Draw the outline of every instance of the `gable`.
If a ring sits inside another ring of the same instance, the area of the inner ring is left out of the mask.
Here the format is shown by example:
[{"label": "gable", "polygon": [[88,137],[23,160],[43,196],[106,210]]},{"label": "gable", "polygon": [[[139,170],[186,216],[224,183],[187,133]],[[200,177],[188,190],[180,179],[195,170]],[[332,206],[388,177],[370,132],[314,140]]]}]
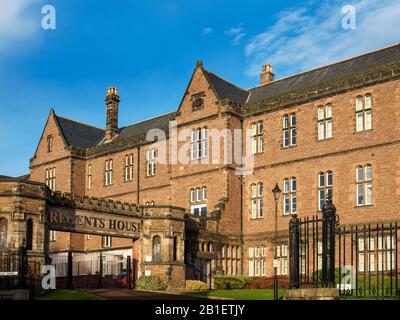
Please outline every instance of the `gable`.
[{"label": "gable", "polygon": [[[37,159],[45,161],[49,161],[57,157],[60,153],[64,151],[64,150],[67,145],[62,133],[59,127],[56,117],[53,110],[51,110],[45,125],[41,136],[36,149],[33,159]],[[52,143],[53,147],[52,152],[48,152],[48,137],[52,136],[53,141]]]},{"label": "gable", "polygon": [[[217,113],[219,109],[220,100],[213,88],[210,84],[201,65],[198,64],[193,74],[178,110],[179,114],[177,117],[177,121],[190,121],[206,117]],[[200,107],[194,105],[196,99],[202,99],[202,106]]]}]

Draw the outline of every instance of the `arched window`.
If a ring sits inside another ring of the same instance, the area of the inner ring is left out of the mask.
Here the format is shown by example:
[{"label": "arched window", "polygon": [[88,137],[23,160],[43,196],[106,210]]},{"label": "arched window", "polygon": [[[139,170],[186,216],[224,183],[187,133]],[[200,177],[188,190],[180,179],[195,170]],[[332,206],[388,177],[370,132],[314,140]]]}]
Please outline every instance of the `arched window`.
[{"label": "arched window", "polygon": [[176,235],[173,239],[173,261],[177,261],[178,260],[177,258],[178,254],[177,250],[178,252],[178,238]]},{"label": "arched window", "polygon": [[213,244],[214,243],[210,242],[208,244],[208,252],[213,252]]},{"label": "arched window", "polygon": [[161,261],[161,237],[159,236],[154,236],[153,239],[153,261]]},{"label": "arched window", "polygon": [[32,250],[33,248],[33,223],[32,219],[28,219],[26,225],[26,249],[28,250]]},{"label": "arched window", "polygon": [[7,219],[5,218],[0,218],[0,249],[6,249],[7,247],[7,226],[8,228]]}]

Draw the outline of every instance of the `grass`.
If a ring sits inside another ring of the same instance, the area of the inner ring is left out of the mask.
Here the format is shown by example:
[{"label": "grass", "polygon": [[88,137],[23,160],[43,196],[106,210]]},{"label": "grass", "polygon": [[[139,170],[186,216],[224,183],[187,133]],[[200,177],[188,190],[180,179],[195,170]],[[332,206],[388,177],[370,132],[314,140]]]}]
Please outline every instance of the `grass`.
[{"label": "grass", "polygon": [[[228,298],[238,300],[273,300],[274,293],[272,289],[242,289],[238,290],[216,290],[204,291],[184,293],[192,296],[205,297]],[[282,300],[283,290],[279,290],[279,298]]]},{"label": "grass", "polygon": [[80,291],[68,290],[58,289],[49,292],[41,297],[37,298],[37,300],[104,300],[104,298],[95,295]]}]

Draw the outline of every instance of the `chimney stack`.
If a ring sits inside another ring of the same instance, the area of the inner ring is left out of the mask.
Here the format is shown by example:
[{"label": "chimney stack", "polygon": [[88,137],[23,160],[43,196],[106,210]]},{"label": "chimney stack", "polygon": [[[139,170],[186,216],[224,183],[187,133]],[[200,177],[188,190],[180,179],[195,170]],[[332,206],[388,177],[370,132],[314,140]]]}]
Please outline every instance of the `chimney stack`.
[{"label": "chimney stack", "polygon": [[274,73],[273,73],[271,64],[267,64],[263,65],[262,71],[260,75],[260,83],[261,85],[274,81]]},{"label": "chimney stack", "polygon": [[105,141],[107,142],[113,139],[117,135],[118,131],[118,109],[120,100],[118,94],[118,89],[114,87],[110,87],[107,91],[106,102],[106,126]]}]

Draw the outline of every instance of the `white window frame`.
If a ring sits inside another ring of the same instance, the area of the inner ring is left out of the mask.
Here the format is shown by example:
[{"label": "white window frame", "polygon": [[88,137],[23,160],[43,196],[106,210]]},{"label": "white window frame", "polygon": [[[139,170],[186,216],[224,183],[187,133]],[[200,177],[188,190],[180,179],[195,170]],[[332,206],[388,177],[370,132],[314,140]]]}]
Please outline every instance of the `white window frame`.
[{"label": "white window frame", "polygon": [[209,147],[208,143],[209,137],[208,127],[205,127],[201,128],[193,129],[191,134],[190,151],[190,156],[192,161],[200,160],[201,159],[208,158],[208,149]]},{"label": "white window frame", "polygon": [[323,140],[328,139],[333,137],[333,108],[331,104],[327,104],[326,106],[322,106],[318,107],[317,114],[318,124],[317,122],[318,140]]},{"label": "white window frame", "polygon": [[90,190],[92,189],[92,174],[93,174],[92,170],[92,166],[90,163],[87,167],[87,189]]},{"label": "white window frame", "polygon": [[48,188],[52,191],[56,191],[56,167],[51,167],[53,168],[47,168],[45,171],[45,183]]},{"label": "white window frame", "polygon": [[372,130],[372,109],[373,107],[372,94],[369,93],[363,96],[357,96],[355,102],[355,118],[356,132],[360,132],[370,130]]},{"label": "white window frame", "polygon": [[109,159],[105,161],[105,186],[111,186],[113,183],[113,160],[111,159]]},{"label": "white window frame", "polygon": [[284,148],[286,148],[297,145],[297,117],[296,113],[292,113],[289,115],[284,115],[283,120],[283,142],[282,144]]},{"label": "white window frame", "polygon": [[150,148],[152,149],[147,150],[146,155],[146,175],[147,177],[151,177],[156,175],[156,166],[157,150],[154,148]]},{"label": "white window frame", "polygon": [[356,169],[356,204],[358,207],[368,205],[373,205],[373,178],[372,165],[366,164],[365,166],[359,165]]},{"label": "white window frame", "polygon": [[125,182],[133,181],[133,154],[130,154],[125,156]]},{"label": "white window frame", "polygon": [[102,236],[102,247],[105,248],[110,248],[112,245],[112,237],[110,236]]},{"label": "white window frame", "polygon": [[[329,170],[330,171],[324,172],[320,172],[318,175],[318,195],[317,193],[318,201],[318,210],[321,211],[325,202],[326,197],[329,191],[333,192],[332,191],[333,183],[333,172]],[[323,181],[320,180],[323,179]]]},{"label": "white window frame", "polygon": [[258,182],[260,183],[253,183],[251,186],[251,206],[250,215],[251,219],[259,219],[264,217],[264,199],[263,195],[264,193],[264,187],[262,182]]},{"label": "white window frame", "polygon": [[289,215],[298,213],[297,212],[297,181],[296,177],[291,177],[290,179],[286,178],[283,181],[284,190],[283,191],[283,211],[284,215]]},{"label": "white window frame", "polygon": [[262,121],[257,121],[259,122],[252,123],[251,126],[251,153],[252,155],[259,154],[264,152],[264,122]]}]

